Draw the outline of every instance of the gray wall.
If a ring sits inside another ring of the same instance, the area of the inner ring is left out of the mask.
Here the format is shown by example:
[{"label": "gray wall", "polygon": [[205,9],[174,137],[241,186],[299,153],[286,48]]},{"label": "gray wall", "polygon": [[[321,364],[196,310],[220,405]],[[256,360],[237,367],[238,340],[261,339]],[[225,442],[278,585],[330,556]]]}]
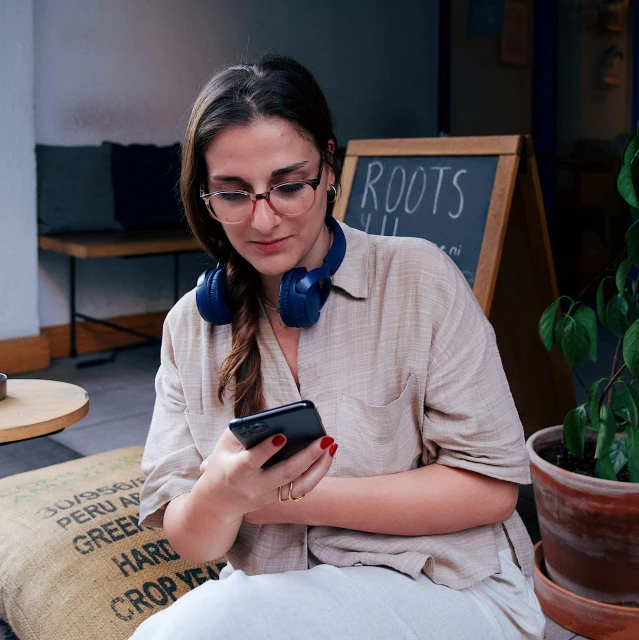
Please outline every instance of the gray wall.
[{"label": "gray wall", "polygon": [[[108,0],[35,0],[36,137],[38,143],[62,145],[100,144],[103,140],[165,144],[181,139],[197,91],[217,67],[272,49],[293,55],[308,65],[325,91],[336,118],[339,145],[355,138],[431,136],[436,134],[437,0],[405,0],[392,9],[386,1],[327,0],[321,3],[292,0],[184,0]],[[83,312],[101,316],[150,312],[167,308],[171,305],[170,259],[161,257],[136,260],[100,260],[79,262],[78,295]],[[40,318],[42,326],[67,323],[67,262],[63,257],[41,251],[40,272]],[[192,287],[203,264],[191,256],[183,256],[183,291]]]},{"label": "gray wall", "polygon": [[31,0],[16,2],[2,0],[0,4],[0,273],[0,340],[37,335],[39,331],[37,311],[37,256],[35,166],[34,144],[35,140],[33,81],[34,73],[33,34],[33,9]]}]

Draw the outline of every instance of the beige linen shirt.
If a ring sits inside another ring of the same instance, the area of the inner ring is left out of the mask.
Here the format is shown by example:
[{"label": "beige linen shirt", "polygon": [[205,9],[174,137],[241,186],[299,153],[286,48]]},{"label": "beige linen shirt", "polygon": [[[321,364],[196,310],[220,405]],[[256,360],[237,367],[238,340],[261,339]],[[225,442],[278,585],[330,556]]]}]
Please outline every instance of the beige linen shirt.
[{"label": "beige linen shirt", "polygon": [[[348,245],[344,260],[333,280],[333,289],[316,325],[301,332],[298,357],[299,391],[265,314],[261,311],[258,335],[266,404],[269,408],[305,399],[315,402],[328,434],[340,444],[328,476],[363,477],[396,473],[435,463],[460,468],[516,483],[530,483],[529,462],[520,423],[496,347],[494,333],[459,269],[438,247],[422,239],[371,236],[342,224]],[[422,571],[435,582],[460,590],[500,571],[498,552],[510,543],[526,576],[532,573],[532,544],[517,512],[506,523],[486,525],[444,535],[396,536],[323,526],[242,524],[235,542],[227,555],[233,566],[250,574],[275,573],[328,563],[339,567],[357,565],[386,565],[415,578]],[[156,380],[157,398],[141,468],[147,479],[141,492],[140,522],[146,526],[162,526],[164,509],[169,501],[191,490],[199,476],[199,465],[210,453],[233,416],[232,402],[219,403],[217,396],[219,373],[231,346],[231,326],[213,327],[199,317],[193,290],[173,307],[165,322],[160,367]]]}]

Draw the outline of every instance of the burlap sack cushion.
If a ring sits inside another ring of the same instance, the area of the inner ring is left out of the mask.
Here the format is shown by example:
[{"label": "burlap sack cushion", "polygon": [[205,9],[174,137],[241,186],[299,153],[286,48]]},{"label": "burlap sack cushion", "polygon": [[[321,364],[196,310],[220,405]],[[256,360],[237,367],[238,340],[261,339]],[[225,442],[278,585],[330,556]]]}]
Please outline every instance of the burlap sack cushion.
[{"label": "burlap sack cushion", "polygon": [[138,524],[138,496],[142,480],[140,469],[142,447],[133,447],[92,456],[5,478],[0,481],[0,618],[7,621],[21,640],[118,640],[128,638],[139,624],[152,614],[168,606],[180,596],[209,579],[216,579],[225,562],[224,558],[202,565],[192,565],[179,558],[166,540],[162,530],[142,528]]}]

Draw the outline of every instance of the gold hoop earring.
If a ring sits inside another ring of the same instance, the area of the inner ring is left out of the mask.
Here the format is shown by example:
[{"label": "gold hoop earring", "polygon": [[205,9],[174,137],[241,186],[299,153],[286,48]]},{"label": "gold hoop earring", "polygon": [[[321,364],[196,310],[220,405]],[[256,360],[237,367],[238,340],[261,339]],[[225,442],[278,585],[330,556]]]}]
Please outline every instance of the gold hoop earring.
[{"label": "gold hoop earring", "polygon": [[332,190],[334,195],[332,200],[329,200],[327,196],[327,204],[331,204],[335,202],[337,197],[337,190],[334,184],[329,184],[329,191]]}]

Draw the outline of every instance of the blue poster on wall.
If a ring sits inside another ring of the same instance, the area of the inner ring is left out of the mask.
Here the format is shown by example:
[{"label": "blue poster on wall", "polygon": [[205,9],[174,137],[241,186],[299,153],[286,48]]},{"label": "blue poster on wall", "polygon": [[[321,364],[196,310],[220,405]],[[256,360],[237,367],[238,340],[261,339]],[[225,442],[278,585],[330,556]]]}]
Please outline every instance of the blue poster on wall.
[{"label": "blue poster on wall", "polygon": [[505,0],[470,0],[467,27],[467,33],[468,37],[498,36],[502,34],[504,23],[504,10]]}]

